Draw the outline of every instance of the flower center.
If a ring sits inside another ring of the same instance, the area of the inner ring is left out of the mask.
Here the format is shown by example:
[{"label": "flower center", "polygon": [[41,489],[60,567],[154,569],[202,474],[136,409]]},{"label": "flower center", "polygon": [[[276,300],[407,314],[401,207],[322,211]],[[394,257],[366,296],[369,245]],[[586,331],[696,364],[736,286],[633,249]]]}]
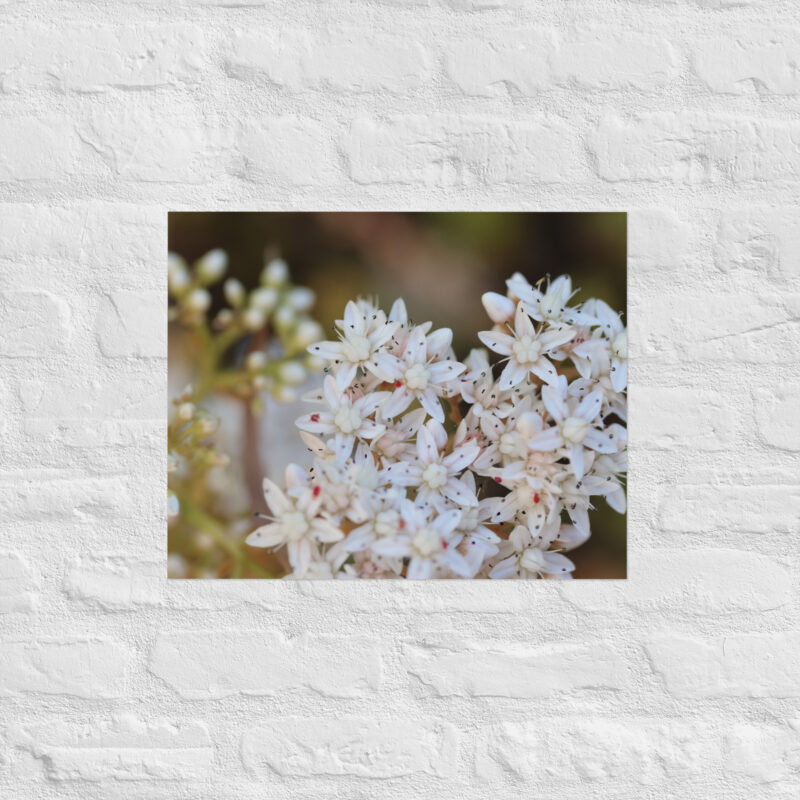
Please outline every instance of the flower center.
[{"label": "flower center", "polygon": [[336,412],[334,419],[334,423],[339,430],[346,435],[351,434],[360,428],[362,421],[359,413],[353,406],[344,406]]},{"label": "flower center", "polygon": [[286,538],[291,541],[295,541],[303,537],[309,531],[309,524],[307,519],[304,514],[298,511],[285,513],[281,518],[281,524]]},{"label": "flower center", "polygon": [[418,531],[413,538],[411,544],[414,551],[420,556],[424,558],[429,558],[442,550],[442,542],[440,536],[435,530],[426,527]]},{"label": "flower center", "polygon": [[430,488],[435,490],[440,488],[447,483],[448,475],[446,468],[442,465],[437,463],[433,463],[428,465],[422,473],[422,479]]},{"label": "flower center", "polygon": [[528,364],[536,362],[539,358],[541,353],[541,343],[536,339],[528,335],[525,335],[513,343],[513,351],[516,361],[520,364]]},{"label": "flower center", "polygon": [[374,530],[377,535],[382,536],[388,536],[397,532],[399,525],[399,517],[398,512],[392,510],[380,511],[375,517],[374,524]]},{"label": "flower center", "polygon": [[525,453],[525,448],[521,447],[523,443],[520,435],[515,431],[510,431],[502,434],[498,442],[498,448],[501,454],[508,456]]},{"label": "flower center", "polygon": [[546,568],[546,563],[543,552],[536,548],[529,548],[525,550],[520,559],[520,566],[528,572],[541,572]]},{"label": "flower center", "polygon": [[365,360],[369,358],[371,354],[371,345],[369,340],[361,335],[355,334],[343,340],[342,345],[342,352],[344,359],[352,363],[357,363]]},{"label": "flower center", "polygon": [[405,371],[405,382],[408,388],[414,390],[423,390],[428,387],[429,373],[427,369],[423,364],[415,363]]},{"label": "flower center", "polygon": [[561,435],[567,445],[576,445],[582,443],[590,426],[586,420],[578,417],[568,417],[561,425]]},{"label": "flower center", "polygon": [[618,333],[612,342],[611,345],[612,352],[618,357],[622,359],[627,358],[627,331],[623,331]]}]

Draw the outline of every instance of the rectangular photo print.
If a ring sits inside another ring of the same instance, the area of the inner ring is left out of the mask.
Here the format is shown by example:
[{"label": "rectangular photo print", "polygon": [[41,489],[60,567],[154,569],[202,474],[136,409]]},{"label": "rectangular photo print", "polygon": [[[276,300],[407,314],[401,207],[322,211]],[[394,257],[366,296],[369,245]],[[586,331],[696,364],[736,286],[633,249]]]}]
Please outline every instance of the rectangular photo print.
[{"label": "rectangular photo print", "polygon": [[626,213],[364,212],[173,213],[169,214],[168,503],[168,575],[173,578],[320,579],[617,579],[626,577],[627,387]]}]

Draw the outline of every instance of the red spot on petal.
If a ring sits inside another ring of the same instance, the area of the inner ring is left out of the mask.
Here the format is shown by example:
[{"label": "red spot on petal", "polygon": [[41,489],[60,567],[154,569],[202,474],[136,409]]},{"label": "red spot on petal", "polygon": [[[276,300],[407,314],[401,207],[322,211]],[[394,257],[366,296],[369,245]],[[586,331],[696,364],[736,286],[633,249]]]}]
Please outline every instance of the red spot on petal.
[{"label": "red spot on petal", "polygon": [[535,504],[538,504],[540,501],[540,497],[538,493],[535,493],[533,499]]},{"label": "red spot on petal", "polygon": [[444,539],[441,540],[443,549],[447,549],[448,547],[448,542]]},{"label": "red spot on petal", "polygon": [[321,491],[321,487],[318,485],[313,488],[313,497],[317,498],[320,495]]},{"label": "red spot on petal", "polygon": [[395,388],[401,388],[403,384],[402,385],[402,381],[398,380],[397,379],[394,383]]},{"label": "red spot on petal", "polygon": [[502,479],[498,476],[499,477],[494,477],[494,481],[498,483],[501,483],[502,481]]},{"label": "red spot on petal", "polygon": [[317,413],[310,415],[310,420],[315,423],[319,422],[320,417],[321,416]]},{"label": "red spot on petal", "polygon": [[400,518],[398,526],[400,530],[401,530],[405,529],[406,525],[406,524],[405,520],[401,519]]}]

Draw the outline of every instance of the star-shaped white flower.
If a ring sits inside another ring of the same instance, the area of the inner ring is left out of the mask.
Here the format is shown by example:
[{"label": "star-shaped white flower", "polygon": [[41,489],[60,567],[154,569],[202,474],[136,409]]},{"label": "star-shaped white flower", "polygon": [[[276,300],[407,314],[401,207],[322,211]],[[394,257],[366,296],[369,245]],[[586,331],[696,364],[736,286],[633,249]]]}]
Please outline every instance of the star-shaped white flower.
[{"label": "star-shaped white flower", "polygon": [[[317,544],[340,541],[345,534],[327,517],[320,513],[321,501],[320,492],[313,488],[305,488],[298,497],[289,497],[275,484],[265,477],[263,484],[265,498],[273,516],[271,522],[258,528],[247,537],[246,542],[250,546],[268,548],[286,546],[288,556],[296,577],[303,577],[310,564],[319,555]],[[288,465],[286,472],[286,480],[290,488],[299,486],[297,473],[302,471],[295,465]]]},{"label": "star-shaped white flower", "polygon": [[[450,392],[446,385],[465,370],[465,365],[451,360],[436,361],[428,360],[439,354],[446,336],[440,336],[431,343],[422,327],[416,327],[410,333],[401,357],[385,352],[378,353],[369,366],[370,370],[381,379],[394,385],[394,390],[390,398],[382,407],[382,414],[390,418],[402,413],[416,399],[431,417],[440,422],[444,422],[444,413],[439,398]],[[446,328],[434,333],[439,335],[442,330],[452,335]]]},{"label": "star-shaped white flower", "polygon": [[506,390],[518,385],[531,373],[550,385],[557,381],[558,375],[554,366],[548,357],[557,351],[558,347],[572,338],[572,330],[566,324],[538,333],[521,303],[516,310],[512,335],[496,331],[485,331],[478,334],[481,342],[498,354],[506,357],[507,363],[500,377],[498,385],[501,390]]},{"label": "star-shaped white flower", "polygon": [[391,339],[393,334],[400,326],[400,322],[388,322],[384,312],[363,301],[358,305],[351,300],[346,306],[343,320],[336,320],[340,342],[328,341],[319,342],[308,347],[308,351],[313,355],[333,361],[337,387],[341,393],[348,387],[355,377],[359,368],[366,370],[378,351]]},{"label": "star-shaped white flower", "polygon": [[478,506],[477,498],[458,477],[467,466],[472,463],[480,452],[480,447],[473,442],[468,442],[457,447],[447,456],[442,451],[448,438],[443,426],[431,419],[427,424],[418,430],[416,443],[417,457],[413,462],[397,462],[386,468],[387,478],[397,485],[417,487],[417,504],[430,504],[433,508],[441,509],[447,506],[446,499],[459,506]]},{"label": "star-shaped white flower", "polygon": [[333,448],[339,456],[349,457],[356,439],[372,439],[384,433],[385,427],[369,418],[389,396],[389,392],[374,392],[353,400],[349,394],[339,391],[336,382],[332,376],[326,376],[323,386],[324,400],[329,410],[311,413],[297,419],[296,424],[302,431],[334,436]]},{"label": "star-shaped white flower", "polygon": [[415,580],[432,578],[437,570],[454,573],[461,577],[470,577],[470,566],[466,559],[456,548],[462,537],[454,533],[462,513],[456,509],[434,514],[432,518],[410,500],[400,502],[400,534],[381,538],[373,544],[372,550],[380,555],[408,559],[407,579]]}]

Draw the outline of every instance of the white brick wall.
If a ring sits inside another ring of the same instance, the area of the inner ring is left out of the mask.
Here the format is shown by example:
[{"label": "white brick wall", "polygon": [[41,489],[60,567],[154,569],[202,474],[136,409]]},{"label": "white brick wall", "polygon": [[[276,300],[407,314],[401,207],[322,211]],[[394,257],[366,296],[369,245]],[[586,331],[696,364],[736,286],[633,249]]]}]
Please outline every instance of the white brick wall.
[{"label": "white brick wall", "polygon": [[[782,0],[596,0],[588,2],[505,0],[293,0],[118,0],[0,0],[0,786],[0,798],[87,800],[321,798],[796,798],[800,779],[800,597],[800,358],[800,5]],[[165,277],[166,209],[629,209],[632,330],[630,576],[626,583],[358,585],[164,581]]]}]

